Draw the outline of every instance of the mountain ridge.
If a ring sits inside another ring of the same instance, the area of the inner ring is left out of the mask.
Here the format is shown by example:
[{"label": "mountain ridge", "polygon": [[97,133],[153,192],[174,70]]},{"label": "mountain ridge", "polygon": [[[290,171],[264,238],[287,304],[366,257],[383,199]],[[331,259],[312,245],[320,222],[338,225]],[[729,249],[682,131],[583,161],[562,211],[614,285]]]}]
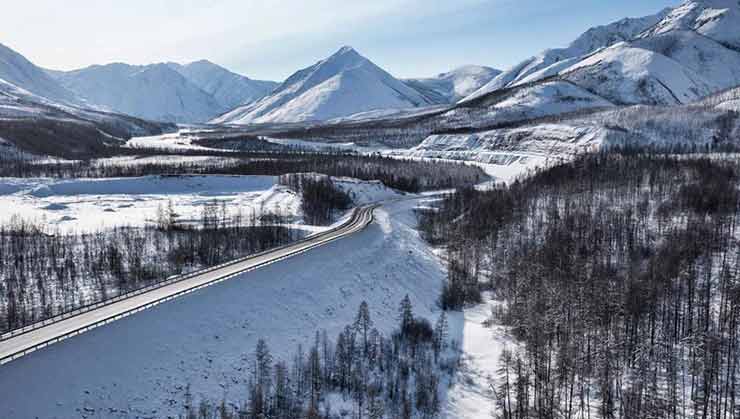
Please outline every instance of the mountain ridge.
[{"label": "mountain ridge", "polygon": [[187,79],[215,98],[224,108],[231,109],[258,100],[272,92],[280,84],[274,81],[256,80],[231,71],[206,59],[185,64],[167,63]]}]

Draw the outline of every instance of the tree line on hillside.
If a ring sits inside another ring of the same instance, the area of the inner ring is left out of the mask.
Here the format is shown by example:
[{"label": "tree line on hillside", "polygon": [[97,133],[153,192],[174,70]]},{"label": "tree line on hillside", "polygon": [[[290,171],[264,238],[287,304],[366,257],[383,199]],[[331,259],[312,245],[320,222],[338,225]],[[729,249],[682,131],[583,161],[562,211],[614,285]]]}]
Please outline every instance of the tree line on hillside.
[{"label": "tree line on hillside", "polygon": [[367,302],[362,302],[353,323],[347,324],[332,341],[326,332],[316,333],[313,343],[305,350],[299,344],[291,363],[274,359],[265,340],[261,339],[257,342],[248,371],[249,377],[244,400],[215,400],[207,398],[195,400],[191,387],[186,386],[181,418],[188,419],[310,419],[350,417],[360,419],[398,418],[403,419],[440,417],[445,380],[454,373],[458,356],[453,343],[448,342],[449,328],[446,316],[443,312],[434,325],[425,319],[414,316],[411,299],[407,295],[399,305],[398,327],[386,336],[375,327]]},{"label": "tree line on hillside", "polygon": [[418,192],[423,190],[444,189],[476,184],[487,178],[479,167],[455,162],[404,160],[377,155],[288,153],[222,153],[220,161],[202,161],[162,162],[101,164],[95,161],[41,161],[8,158],[0,161],[0,177],[104,178],[109,177],[133,177],[151,175],[211,174],[216,175],[269,175],[278,176],[291,173],[308,172],[319,173],[335,177],[348,177],[366,180],[379,180],[389,187],[408,192]]},{"label": "tree line on hillside", "polygon": [[505,352],[496,378],[497,416],[503,418],[736,418],[740,416],[740,271],[740,247],[737,238],[740,168],[736,160],[695,156],[676,156],[636,153],[606,153],[579,157],[574,162],[542,171],[528,179],[488,191],[466,189],[447,197],[436,210],[420,213],[420,226],[426,239],[447,249],[450,270],[441,305],[453,309],[479,301],[481,290],[491,290],[503,303],[491,316],[508,327],[522,348]]},{"label": "tree line on hillside", "polygon": [[301,238],[303,233],[279,225],[289,221],[276,214],[261,218],[255,213],[229,212],[224,204],[214,201],[203,205],[200,218],[189,223],[183,222],[170,205],[160,207],[153,225],[142,228],[119,227],[81,234],[65,234],[51,229],[44,224],[30,222],[14,216],[8,223],[0,224],[0,332],[11,330],[87,305],[106,300],[121,294],[155,284],[171,276],[211,266],[288,243]]}]

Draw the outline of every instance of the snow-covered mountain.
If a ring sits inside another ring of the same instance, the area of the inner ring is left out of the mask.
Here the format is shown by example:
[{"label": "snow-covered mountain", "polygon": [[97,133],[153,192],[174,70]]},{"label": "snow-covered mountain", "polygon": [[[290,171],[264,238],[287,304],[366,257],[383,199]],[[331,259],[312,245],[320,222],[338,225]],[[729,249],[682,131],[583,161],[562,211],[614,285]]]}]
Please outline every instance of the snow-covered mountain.
[{"label": "snow-covered mountain", "polygon": [[79,99],[72,92],[65,88],[50,76],[42,69],[32,63],[22,55],[0,43],[0,79],[33,94],[55,101],[71,103],[78,103]]},{"label": "snow-covered mountain", "polygon": [[701,147],[735,142],[740,131],[740,120],[736,113],[740,107],[740,5],[737,0],[689,0],[677,7],[646,18],[625,20],[589,31],[565,50],[550,50],[503,73],[490,83],[449,110],[413,127],[421,132],[426,127],[434,127],[434,132],[405,154],[414,156],[471,160],[494,164],[504,176],[515,175],[535,165],[546,165],[570,158],[575,154],[615,145],[638,144],[671,149],[675,147]]},{"label": "snow-covered mountain", "polygon": [[72,157],[88,156],[92,153],[103,150],[108,144],[118,144],[133,136],[142,135],[155,135],[176,127],[148,121],[129,116],[105,112],[87,107],[86,102],[59,83],[44,70],[32,63],[20,54],[0,44],[0,136],[4,145],[12,144],[15,148],[36,154]]},{"label": "snow-covered mountain", "polygon": [[559,70],[572,64],[583,56],[602,48],[607,47],[616,43],[633,39],[641,33],[658,23],[669,14],[670,9],[666,9],[656,14],[640,18],[626,18],[611,24],[591,28],[565,48],[549,49],[516,65],[500,74],[488,83],[468,96],[467,100],[482,96],[493,91],[536,79],[541,79],[556,74]]},{"label": "snow-covered mountain", "polygon": [[187,79],[212,96],[219,104],[227,109],[232,109],[258,100],[268,95],[280,84],[272,81],[254,80],[232,72],[218,65],[206,60],[202,60],[183,65],[175,63],[168,64]]},{"label": "snow-covered mountain", "polygon": [[690,0],[675,8],[662,20],[643,34],[643,37],[647,37],[681,31],[691,31],[710,39],[736,51],[740,49],[740,3],[736,0]]},{"label": "snow-covered mountain", "polygon": [[[587,31],[567,48],[549,50],[502,73],[485,86],[459,102],[458,106],[439,117],[443,125],[451,127],[483,127],[546,116],[631,105],[678,105],[691,103],[718,92],[740,85],[740,47],[736,46],[740,37],[740,3],[736,0],[690,0],[677,7],[644,18],[628,19]],[[568,83],[570,93],[562,94],[565,90],[543,89],[546,85]],[[560,92],[552,96],[548,92]]]},{"label": "snow-covered mountain", "polygon": [[457,68],[449,72],[440,74],[435,77],[403,80],[405,82],[424,94],[431,99],[443,103],[453,103],[473,93],[488,83],[495,77],[502,73],[501,71],[489,67],[473,65],[469,65]]},{"label": "snow-covered mountain", "polygon": [[321,121],[379,109],[400,109],[431,105],[435,103],[419,92],[395,78],[350,47],[344,47],[328,58],[293,74],[270,95],[254,103],[233,110],[214,120],[215,123],[239,124],[281,122]]},{"label": "snow-covered mountain", "polygon": [[229,109],[220,104],[209,94],[167,64],[155,64],[143,66],[136,66],[120,63],[105,65],[95,65],[83,69],[67,72],[56,72],[52,73],[65,87],[77,93],[91,103],[113,111],[148,119],[171,122],[204,122]]},{"label": "snow-covered mountain", "polygon": [[175,129],[174,125],[152,122],[125,115],[104,112],[56,102],[40,96],[0,79],[0,136],[4,143],[10,143],[18,149],[38,155],[49,155],[74,158],[85,157],[104,150],[107,145],[119,145],[133,136],[157,135]]}]

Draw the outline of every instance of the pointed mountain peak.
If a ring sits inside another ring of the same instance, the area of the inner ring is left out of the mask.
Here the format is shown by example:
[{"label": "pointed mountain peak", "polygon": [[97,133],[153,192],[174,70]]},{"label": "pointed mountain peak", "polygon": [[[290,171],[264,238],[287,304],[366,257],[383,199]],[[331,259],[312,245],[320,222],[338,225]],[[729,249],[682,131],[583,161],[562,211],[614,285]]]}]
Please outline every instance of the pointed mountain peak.
[{"label": "pointed mountain peak", "polygon": [[342,46],[339,50],[329,57],[326,61],[335,62],[339,61],[344,62],[352,62],[367,61],[367,59],[354,49],[350,46]]},{"label": "pointed mountain peak", "polygon": [[191,62],[187,63],[186,66],[194,66],[211,67],[215,67],[222,68],[220,65],[216,64],[209,60],[205,59],[201,59]]},{"label": "pointed mountain peak", "polygon": [[352,54],[356,54],[359,55],[359,53],[352,47],[348,45],[343,45],[334,55]]},{"label": "pointed mountain peak", "polygon": [[294,73],[268,96],[257,102],[240,107],[214,120],[217,123],[247,124],[252,123],[314,121],[326,120],[378,109],[399,109],[428,105],[433,103],[420,93],[397,79],[349,46],[343,46],[329,57]]}]

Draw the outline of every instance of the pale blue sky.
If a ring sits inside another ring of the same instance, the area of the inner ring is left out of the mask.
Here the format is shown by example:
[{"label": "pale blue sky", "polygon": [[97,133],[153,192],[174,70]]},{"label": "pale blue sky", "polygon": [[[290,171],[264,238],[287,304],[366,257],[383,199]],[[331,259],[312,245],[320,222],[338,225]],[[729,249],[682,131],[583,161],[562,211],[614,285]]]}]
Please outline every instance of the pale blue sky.
[{"label": "pale blue sky", "polygon": [[630,16],[641,16],[654,13],[665,7],[677,5],[681,0],[456,0],[144,0],[37,0],[29,1],[7,0],[3,7],[3,24],[0,28],[0,42],[17,50],[39,65],[57,69],[70,69],[116,61],[140,64],[163,61],[189,61],[206,58],[253,78],[280,80],[330,54],[343,45],[350,45],[397,77],[430,76],[464,64],[481,64],[503,69],[546,48],[564,46],[588,28]]}]

